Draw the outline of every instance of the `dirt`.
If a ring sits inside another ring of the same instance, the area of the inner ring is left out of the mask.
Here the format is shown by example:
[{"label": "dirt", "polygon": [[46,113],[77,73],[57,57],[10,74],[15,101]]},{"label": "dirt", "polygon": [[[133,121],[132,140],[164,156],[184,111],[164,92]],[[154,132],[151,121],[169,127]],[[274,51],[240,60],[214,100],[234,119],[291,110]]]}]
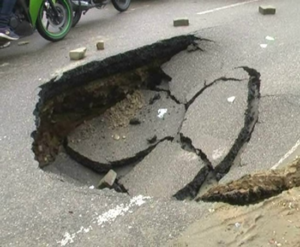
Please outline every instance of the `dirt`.
[{"label": "dirt", "polygon": [[168,246],[173,247],[191,247],[195,246],[224,247],[235,247],[239,246],[248,247],[282,246],[289,247],[300,247],[300,238],[299,234],[300,226],[300,214],[299,210],[300,196],[300,188],[294,188],[274,197],[268,199],[261,203],[249,206],[232,206],[222,203],[215,203],[209,211],[206,217],[200,221],[196,222],[187,228],[178,239],[171,242]]},{"label": "dirt", "polygon": [[123,100],[119,102],[113,107],[112,107],[106,111],[103,115],[103,116],[106,120],[107,121],[109,126],[113,129],[119,127],[127,127],[131,119],[135,117],[138,111],[143,107],[144,103],[144,101],[143,96],[141,92],[137,90],[132,95],[128,94],[126,98]]},{"label": "dirt", "polygon": [[237,180],[224,185],[219,185],[212,188],[206,193],[200,197],[201,200],[208,201],[221,201],[239,205],[244,205],[257,202],[269,197],[280,194],[282,191],[287,190],[300,185],[300,159],[297,159],[284,169],[272,170],[264,172],[260,172],[252,175],[247,175]]},{"label": "dirt", "polygon": [[300,187],[300,160],[299,158],[283,169],[267,171],[245,176],[240,179],[224,185],[220,185],[211,189],[200,198],[207,200],[212,201],[217,199],[228,202],[241,204],[242,199],[244,199],[243,204],[264,199],[267,194],[269,198],[259,203],[242,206],[232,205],[221,202],[215,202],[201,221],[198,221],[191,225],[182,233],[180,237],[169,243],[168,246],[176,247],[183,246],[187,247],[198,246],[220,247],[253,246],[275,246],[300,247],[300,238],[299,234],[300,226]]}]

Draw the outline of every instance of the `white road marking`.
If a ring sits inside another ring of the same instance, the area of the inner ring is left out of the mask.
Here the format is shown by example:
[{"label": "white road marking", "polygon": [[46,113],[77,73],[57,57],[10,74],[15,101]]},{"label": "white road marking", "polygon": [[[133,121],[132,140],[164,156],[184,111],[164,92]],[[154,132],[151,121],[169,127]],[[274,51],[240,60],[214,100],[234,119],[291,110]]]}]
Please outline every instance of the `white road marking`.
[{"label": "white road marking", "polygon": [[[140,196],[133,197],[128,204],[121,204],[116,206],[115,208],[111,209],[97,217],[92,221],[93,224],[97,224],[99,226],[104,227],[105,222],[106,223],[110,223],[116,220],[116,218],[120,216],[124,216],[126,212],[127,212],[131,213],[130,209],[133,207],[142,205],[147,202],[146,201],[151,199],[150,197],[146,196],[138,195]],[[90,232],[93,228],[91,225],[87,227],[81,227],[77,232],[70,234],[69,232],[65,232],[65,233],[62,240],[56,242],[61,246],[66,246],[66,245],[74,243],[74,240],[78,234],[81,234]]]},{"label": "white road marking", "polygon": [[259,1],[260,0],[252,0],[244,2],[228,5],[221,7],[220,7],[213,9],[205,11],[199,12],[198,11],[197,15],[202,15],[215,12],[218,11],[230,8],[238,7],[239,6],[248,4]]},{"label": "white road marking", "polygon": [[299,146],[300,144],[300,140],[298,140],[294,146],[278,161],[271,169],[273,170],[277,169],[279,165],[283,163],[292,153],[296,151],[296,150]]}]

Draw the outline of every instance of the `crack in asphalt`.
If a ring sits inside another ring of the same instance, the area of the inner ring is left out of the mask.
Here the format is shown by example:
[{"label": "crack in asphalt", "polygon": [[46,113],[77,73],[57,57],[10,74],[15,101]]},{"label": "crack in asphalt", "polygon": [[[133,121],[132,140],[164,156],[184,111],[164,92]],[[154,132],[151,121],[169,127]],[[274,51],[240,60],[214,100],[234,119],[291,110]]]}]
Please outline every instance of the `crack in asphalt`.
[{"label": "crack in asphalt", "polygon": [[[245,69],[249,76],[248,85],[248,91],[247,108],[245,112],[244,125],[230,150],[221,162],[214,168],[211,163],[203,152],[192,145],[191,139],[184,137],[182,138],[188,145],[191,151],[195,152],[196,154],[202,152],[202,159],[206,165],[201,168],[199,172],[190,183],[173,195],[177,200],[195,199],[202,186],[205,182],[212,183],[212,181],[206,181],[211,180],[218,181],[224,177],[230,170],[232,166],[241,155],[246,148],[246,144],[250,141],[252,133],[258,120],[260,93],[260,73],[254,69],[244,66],[239,68]],[[220,81],[228,81],[234,79],[237,81],[240,79],[221,77],[208,84],[205,83],[203,88],[195,94],[195,95],[187,105],[187,108],[208,88]]]},{"label": "crack in asphalt", "polygon": [[221,81],[243,81],[243,79],[231,78],[224,77],[220,77],[211,82],[207,84],[205,80],[204,82],[204,86],[189,100],[185,105],[187,111],[188,109],[201,94],[208,88],[212,86]]},{"label": "crack in asphalt", "polygon": [[86,157],[68,146],[67,142],[65,142],[64,147],[66,151],[67,154],[74,160],[80,164],[91,169],[92,170],[98,173],[103,173],[107,172],[111,169],[124,166],[132,165],[132,164],[141,162],[158,144],[166,140],[173,141],[174,137],[168,136],[159,140],[154,144],[150,145],[148,148],[141,151],[135,154],[134,156],[130,157],[120,160],[112,162],[105,163],[101,163],[90,159],[90,158]]}]

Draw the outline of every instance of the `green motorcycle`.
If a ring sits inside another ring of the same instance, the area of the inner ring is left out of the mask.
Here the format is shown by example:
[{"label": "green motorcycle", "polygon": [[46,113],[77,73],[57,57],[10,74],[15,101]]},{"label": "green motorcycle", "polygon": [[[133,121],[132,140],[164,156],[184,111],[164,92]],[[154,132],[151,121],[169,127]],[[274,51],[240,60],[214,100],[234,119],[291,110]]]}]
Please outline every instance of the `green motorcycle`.
[{"label": "green motorcycle", "polygon": [[10,23],[11,29],[17,30],[19,26],[23,25],[24,27],[24,22],[29,25],[32,31],[36,29],[42,37],[50,41],[56,42],[63,39],[69,32],[72,26],[73,20],[73,12],[72,5],[69,0],[17,0]]}]

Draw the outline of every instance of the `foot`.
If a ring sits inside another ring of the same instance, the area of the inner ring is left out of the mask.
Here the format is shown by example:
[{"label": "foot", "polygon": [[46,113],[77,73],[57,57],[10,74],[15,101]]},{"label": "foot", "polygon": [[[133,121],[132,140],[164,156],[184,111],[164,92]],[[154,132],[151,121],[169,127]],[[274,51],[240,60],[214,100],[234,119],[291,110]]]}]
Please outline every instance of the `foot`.
[{"label": "foot", "polygon": [[0,28],[0,38],[4,38],[5,39],[15,41],[13,40],[18,40],[19,38],[20,37],[8,28]]},{"label": "foot", "polygon": [[2,49],[6,48],[10,46],[11,42],[8,41],[4,43],[1,42],[0,45],[0,49]]}]

